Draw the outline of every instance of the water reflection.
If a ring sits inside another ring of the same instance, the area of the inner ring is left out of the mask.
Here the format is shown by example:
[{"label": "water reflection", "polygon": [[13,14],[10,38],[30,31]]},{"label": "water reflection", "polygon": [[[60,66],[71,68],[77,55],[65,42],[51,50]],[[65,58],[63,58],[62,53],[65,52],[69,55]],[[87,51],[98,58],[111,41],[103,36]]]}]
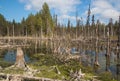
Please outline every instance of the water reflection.
[{"label": "water reflection", "polygon": [[[119,67],[116,66],[117,62],[117,55],[112,51],[111,50],[110,57],[110,67],[108,68],[109,70],[118,81],[120,81],[120,74],[116,74],[116,72],[118,72],[117,68]],[[94,68],[95,72],[100,73],[105,71],[106,67],[106,59],[105,54],[106,56],[106,50],[102,50],[104,51],[99,51],[98,54],[98,61],[100,65],[100,67],[96,68],[97,67]],[[86,60],[91,59],[90,63],[91,61],[91,66],[93,66],[95,61],[95,51],[90,50],[86,50],[82,52],[81,55],[84,55],[82,54],[87,55],[91,57]],[[82,58],[83,58],[83,57],[82,56]],[[84,58],[84,60],[85,60],[85,59]]]},{"label": "water reflection", "polygon": [[[97,53],[93,50],[81,50],[80,48],[79,54],[80,54],[82,58],[81,57],[82,61],[82,62],[87,63],[88,63],[88,65],[94,66],[95,58],[95,54]],[[106,56],[106,50],[102,50],[104,51],[99,51],[98,54],[98,61],[100,65],[100,66],[101,67],[97,68],[97,72],[100,72],[98,73],[103,72],[104,72],[106,68],[106,59],[105,54]],[[110,57],[110,67],[108,68],[110,72],[111,71],[113,75],[115,75],[117,70],[116,69],[116,59],[117,57],[115,53],[113,52],[111,52]],[[71,51],[72,54],[76,53],[76,48],[72,48],[71,50],[72,52]]]}]

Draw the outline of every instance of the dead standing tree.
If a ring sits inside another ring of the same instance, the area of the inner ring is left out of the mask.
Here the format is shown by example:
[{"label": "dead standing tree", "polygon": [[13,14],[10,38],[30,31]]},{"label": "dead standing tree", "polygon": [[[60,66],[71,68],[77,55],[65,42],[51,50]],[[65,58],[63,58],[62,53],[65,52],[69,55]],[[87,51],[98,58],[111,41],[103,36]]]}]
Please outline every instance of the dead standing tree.
[{"label": "dead standing tree", "polygon": [[96,33],[97,37],[96,35],[96,39],[95,50],[96,51],[95,58],[94,67],[99,66],[98,59],[98,35],[99,37],[98,33],[99,21],[100,20],[97,20]]},{"label": "dead standing tree", "polygon": [[25,61],[24,56],[23,50],[19,47],[17,49],[16,58],[15,67],[20,68],[26,68],[27,66]]},{"label": "dead standing tree", "polygon": [[108,29],[107,34],[107,44],[106,57],[106,71],[109,71],[110,63],[110,31],[108,26],[108,28],[107,31]]},{"label": "dead standing tree", "polygon": [[89,29],[90,26],[90,16],[91,12],[90,7],[90,3],[89,6],[88,13],[86,25],[87,28],[86,33],[88,37],[90,33],[89,32],[90,27]]},{"label": "dead standing tree", "polygon": [[117,63],[116,65],[117,69],[117,73],[116,71],[117,75],[117,79],[120,80],[119,75],[120,77],[120,15],[119,17],[119,25],[117,34],[118,34],[117,49]]}]

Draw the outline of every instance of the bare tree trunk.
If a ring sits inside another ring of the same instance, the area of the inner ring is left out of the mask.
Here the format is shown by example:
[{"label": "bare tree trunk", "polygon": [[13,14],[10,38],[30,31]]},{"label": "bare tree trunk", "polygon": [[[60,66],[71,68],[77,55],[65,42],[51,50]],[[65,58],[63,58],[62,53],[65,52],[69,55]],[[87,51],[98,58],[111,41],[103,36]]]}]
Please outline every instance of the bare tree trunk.
[{"label": "bare tree trunk", "polygon": [[94,66],[99,66],[98,59],[98,24],[97,22],[96,34],[97,35],[96,40],[96,44],[95,48],[96,52],[95,57],[95,61]]},{"label": "bare tree trunk", "polygon": [[110,63],[110,39],[109,34],[110,36],[109,32],[109,28],[108,27],[107,37],[108,35],[107,39],[108,39],[107,43],[108,41],[107,46],[106,60],[106,71],[109,71]]},{"label": "bare tree trunk", "polygon": [[10,44],[9,32],[9,27],[7,25],[7,32],[8,40],[8,44]]},{"label": "bare tree trunk", "polygon": [[[14,24],[13,26],[13,39],[14,37]],[[13,45],[14,43],[14,38],[13,40]]]},{"label": "bare tree trunk", "polygon": [[96,44],[95,48],[96,48],[95,61],[94,65],[97,66],[99,66],[98,59],[98,38],[97,36]]},{"label": "bare tree trunk", "polygon": [[120,46],[118,44],[117,49],[117,61],[116,68],[117,72],[116,70],[117,77],[117,80],[119,81],[120,79]]},{"label": "bare tree trunk", "polygon": [[24,58],[24,54],[23,51],[19,46],[17,49],[16,58],[15,67],[22,68],[28,67],[27,66]]},{"label": "bare tree trunk", "polygon": [[35,46],[35,54],[37,54],[37,49],[38,47],[37,46],[38,44],[37,37],[38,39],[37,34],[36,35]]},{"label": "bare tree trunk", "polygon": [[119,25],[117,33],[118,35],[117,48],[117,63],[116,65],[117,69],[117,73],[116,71],[117,75],[117,80],[120,80],[120,15],[119,17]]}]

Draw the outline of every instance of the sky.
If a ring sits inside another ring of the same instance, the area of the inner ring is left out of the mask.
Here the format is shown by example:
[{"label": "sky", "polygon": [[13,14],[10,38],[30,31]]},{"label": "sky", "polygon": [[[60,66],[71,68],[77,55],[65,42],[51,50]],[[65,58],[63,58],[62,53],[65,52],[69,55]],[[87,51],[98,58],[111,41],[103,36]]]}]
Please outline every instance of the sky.
[{"label": "sky", "polygon": [[[44,2],[45,2],[49,5],[50,11],[52,15],[57,14],[58,16],[58,21],[61,23],[66,24],[69,18],[73,24],[74,25],[75,25],[76,17],[76,13],[78,17],[80,20],[82,16],[82,21],[85,22],[86,22],[87,17],[87,13],[89,5],[90,3],[91,11],[91,17],[94,13],[96,22],[98,18],[101,22],[106,23],[108,23],[110,18],[114,19],[113,20],[113,21],[118,20],[118,18],[120,14],[120,0],[0,0],[0,13],[7,19],[5,20],[12,21],[14,18],[16,22],[20,22],[24,16],[26,19],[30,13],[36,14],[35,13],[39,11],[40,11]],[[91,21],[91,18],[90,19]]]}]

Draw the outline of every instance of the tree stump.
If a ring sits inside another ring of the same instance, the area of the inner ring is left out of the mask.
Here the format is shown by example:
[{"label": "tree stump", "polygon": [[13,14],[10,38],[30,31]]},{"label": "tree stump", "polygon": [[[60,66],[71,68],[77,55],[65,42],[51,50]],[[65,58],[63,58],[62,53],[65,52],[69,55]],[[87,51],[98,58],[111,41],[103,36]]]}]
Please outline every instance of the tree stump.
[{"label": "tree stump", "polygon": [[24,56],[23,50],[19,47],[17,49],[16,58],[15,67],[22,68],[26,68],[27,66],[25,61]]}]

